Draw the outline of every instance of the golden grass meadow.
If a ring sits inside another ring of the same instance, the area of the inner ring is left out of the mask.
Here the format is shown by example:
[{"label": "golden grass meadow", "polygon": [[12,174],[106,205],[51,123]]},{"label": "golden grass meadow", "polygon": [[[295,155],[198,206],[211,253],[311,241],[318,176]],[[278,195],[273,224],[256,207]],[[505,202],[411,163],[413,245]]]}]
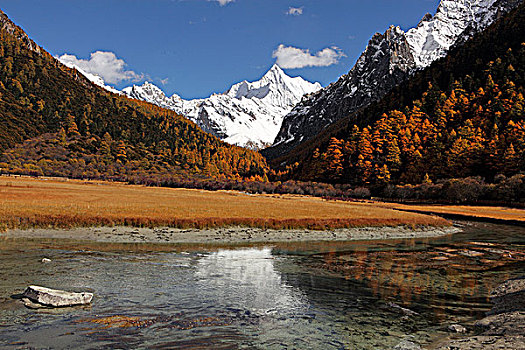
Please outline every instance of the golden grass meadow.
[{"label": "golden grass meadow", "polygon": [[449,222],[439,217],[414,213],[402,212],[368,203],[352,203],[300,196],[250,195],[238,192],[211,191],[138,186],[120,183],[98,182],[39,178],[11,177],[0,177],[0,224],[3,230],[9,229],[44,228],[64,228],[98,226],[116,226],[194,228],[208,228],[230,226],[240,226],[279,229],[288,229],[299,228],[319,230],[341,228],[372,226],[448,226]]}]

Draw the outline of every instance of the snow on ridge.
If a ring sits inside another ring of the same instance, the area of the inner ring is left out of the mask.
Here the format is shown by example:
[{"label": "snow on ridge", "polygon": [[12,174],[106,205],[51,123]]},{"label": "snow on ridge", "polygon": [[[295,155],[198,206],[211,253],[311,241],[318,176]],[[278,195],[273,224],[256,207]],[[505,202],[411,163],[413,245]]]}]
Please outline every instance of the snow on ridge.
[{"label": "snow on ridge", "polygon": [[412,50],[416,65],[419,69],[430,65],[434,61],[445,56],[447,52],[465,32],[471,25],[477,31],[482,30],[491,23],[494,16],[494,5],[498,0],[442,0],[435,15],[431,17],[424,17],[418,26],[407,31],[406,36],[408,42]]},{"label": "snow on ridge", "polygon": [[105,82],[102,77],[98,75],[92,74],[85,71],[79,67],[78,66],[66,61],[60,59],[60,57],[55,57],[59,62],[70,68],[76,69],[77,71],[83,75],[90,81],[96,85],[103,88],[108,91],[117,94],[121,94],[121,92],[114,88],[105,84]]}]

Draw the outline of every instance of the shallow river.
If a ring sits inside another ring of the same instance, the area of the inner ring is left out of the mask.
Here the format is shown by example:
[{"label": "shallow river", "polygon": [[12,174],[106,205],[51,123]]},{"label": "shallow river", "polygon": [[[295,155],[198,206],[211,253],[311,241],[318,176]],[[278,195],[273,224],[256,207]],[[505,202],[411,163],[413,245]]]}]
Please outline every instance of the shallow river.
[{"label": "shallow river", "polygon": [[[465,232],[438,239],[332,243],[290,243],[251,247],[216,247],[134,244],[91,244],[67,242],[0,239],[0,348],[73,348],[77,349],[106,348],[258,349],[390,349],[402,342],[413,342],[427,348],[446,335],[446,327],[453,323],[471,324],[489,309],[488,295],[492,289],[506,279],[525,274],[525,228],[501,225],[461,223]],[[70,290],[90,290],[96,294],[91,307],[48,310],[32,310],[24,307],[17,296],[30,284]],[[52,259],[48,264],[40,261],[45,257]]]}]

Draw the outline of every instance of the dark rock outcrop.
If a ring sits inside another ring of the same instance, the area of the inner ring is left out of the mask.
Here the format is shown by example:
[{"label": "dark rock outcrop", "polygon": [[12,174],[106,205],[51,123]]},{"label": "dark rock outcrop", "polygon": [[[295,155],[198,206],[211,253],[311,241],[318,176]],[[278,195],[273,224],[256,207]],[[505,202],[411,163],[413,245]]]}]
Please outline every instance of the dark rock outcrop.
[{"label": "dark rock outcrop", "polygon": [[0,29],[4,30],[9,33],[15,36],[19,40],[24,43],[25,46],[30,50],[38,54],[41,54],[41,48],[32,40],[29,37],[22,29],[12,22],[4,12],[0,9]]}]

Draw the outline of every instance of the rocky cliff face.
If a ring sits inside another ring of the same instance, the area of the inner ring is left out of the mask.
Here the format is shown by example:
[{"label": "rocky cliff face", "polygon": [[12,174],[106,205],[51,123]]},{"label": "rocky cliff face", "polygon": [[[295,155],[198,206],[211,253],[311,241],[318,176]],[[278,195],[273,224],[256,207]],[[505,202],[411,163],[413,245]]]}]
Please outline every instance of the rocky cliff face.
[{"label": "rocky cliff face", "polygon": [[525,276],[519,278],[508,280],[493,291],[490,296],[491,302],[495,305],[486,317],[474,323],[475,331],[465,337],[448,340],[441,344],[435,348],[440,350],[459,349],[469,350],[482,349],[490,350],[503,349],[523,349],[525,342]]},{"label": "rocky cliff face", "polygon": [[276,158],[318,134],[330,124],[355,112],[380,99],[393,88],[405,80],[415,71],[426,67],[436,60],[444,56],[453,45],[466,40],[474,34],[484,29],[505,13],[517,6],[522,0],[442,0],[435,15],[426,14],[418,25],[405,33],[398,27],[391,27],[383,34],[375,34],[353,68],[336,82],[302,100],[284,119],[273,146],[262,152],[269,158]]}]

